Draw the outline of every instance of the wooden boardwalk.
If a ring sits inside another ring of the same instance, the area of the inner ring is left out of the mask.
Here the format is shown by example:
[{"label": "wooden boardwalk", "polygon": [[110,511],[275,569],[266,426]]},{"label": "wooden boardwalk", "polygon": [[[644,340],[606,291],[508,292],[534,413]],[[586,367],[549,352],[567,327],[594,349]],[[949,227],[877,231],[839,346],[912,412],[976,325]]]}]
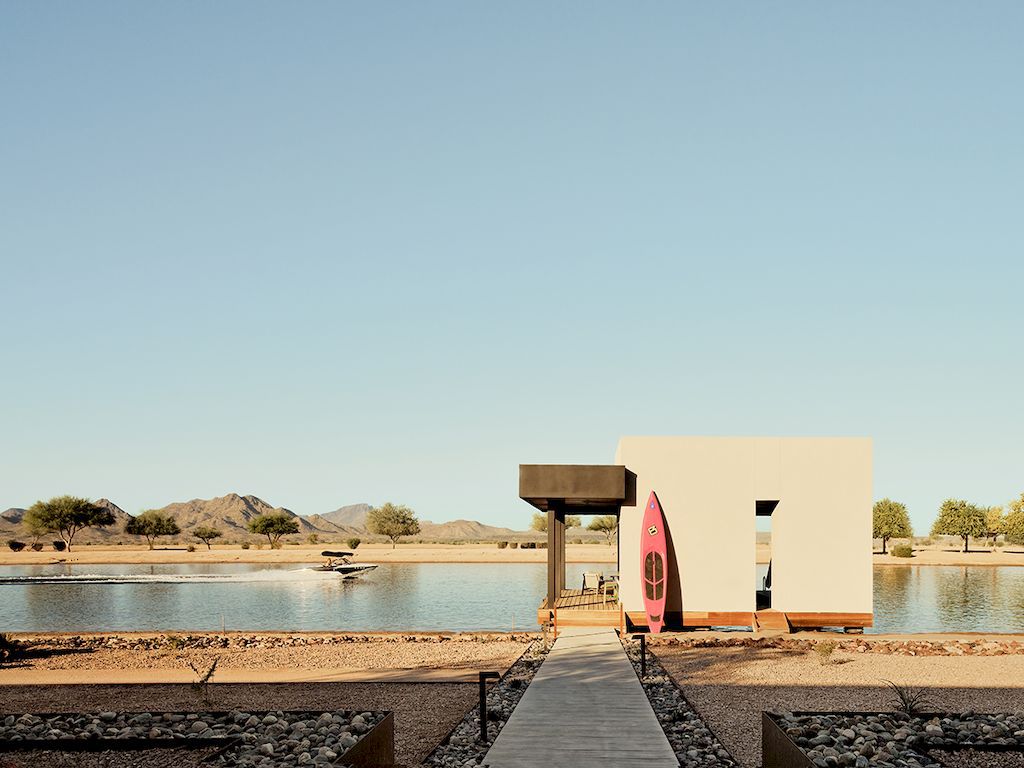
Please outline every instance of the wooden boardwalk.
[{"label": "wooden boardwalk", "polygon": [[481,763],[485,768],[534,768],[541,765],[563,766],[635,768],[678,768],[678,762],[614,630],[610,628],[569,627],[562,631],[520,702]]}]

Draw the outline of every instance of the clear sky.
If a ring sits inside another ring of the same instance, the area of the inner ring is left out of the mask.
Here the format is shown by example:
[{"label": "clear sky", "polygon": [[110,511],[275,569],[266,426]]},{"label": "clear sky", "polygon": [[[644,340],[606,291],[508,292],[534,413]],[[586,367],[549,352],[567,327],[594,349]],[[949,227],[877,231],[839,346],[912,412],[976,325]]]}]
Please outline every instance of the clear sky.
[{"label": "clear sky", "polygon": [[490,3],[24,2],[0,1],[0,437],[0,509],[61,493],[109,497],[129,511],[237,491],[310,515],[353,502],[403,501],[433,521],[464,517],[522,528],[531,510],[516,497],[519,462],[609,463],[623,434],[866,435],[874,438],[875,494],[904,500],[920,533],[948,495],[996,505],[1024,491],[1024,304],[1024,98],[1024,4],[1007,3]]}]

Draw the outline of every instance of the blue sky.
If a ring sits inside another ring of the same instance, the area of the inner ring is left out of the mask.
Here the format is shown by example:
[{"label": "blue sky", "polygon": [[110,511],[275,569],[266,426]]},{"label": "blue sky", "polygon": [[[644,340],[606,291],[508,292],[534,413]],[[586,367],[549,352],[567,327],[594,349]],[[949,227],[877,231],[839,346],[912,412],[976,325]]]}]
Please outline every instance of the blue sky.
[{"label": "blue sky", "polygon": [[358,501],[403,501],[431,520],[468,517],[521,528],[530,511],[516,496],[519,462],[610,462],[622,434],[867,435],[875,439],[875,494],[904,500],[922,533],[947,495],[995,505],[1024,491],[1022,256],[1024,7],[1017,3],[702,4],[540,3],[20,3],[0,2],[0,292],[4,309],[0,332],[0,509],[60,493],[110,497],[130,511],[237,490],[308,515]]}]

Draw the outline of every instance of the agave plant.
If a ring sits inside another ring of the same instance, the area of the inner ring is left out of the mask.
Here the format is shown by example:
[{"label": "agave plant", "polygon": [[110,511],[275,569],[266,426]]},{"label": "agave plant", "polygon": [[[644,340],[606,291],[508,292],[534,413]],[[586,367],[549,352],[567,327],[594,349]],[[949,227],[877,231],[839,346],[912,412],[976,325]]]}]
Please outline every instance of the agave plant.
[{"label": "agave plant", "polygon": [[891,688],[895,695],[895,708],[899,711],[903,712],[910,716],[914,716],[934,706],[927,696],[927,691],[923,688],[917,688],[901,685],[889,680],[882,680]]}]

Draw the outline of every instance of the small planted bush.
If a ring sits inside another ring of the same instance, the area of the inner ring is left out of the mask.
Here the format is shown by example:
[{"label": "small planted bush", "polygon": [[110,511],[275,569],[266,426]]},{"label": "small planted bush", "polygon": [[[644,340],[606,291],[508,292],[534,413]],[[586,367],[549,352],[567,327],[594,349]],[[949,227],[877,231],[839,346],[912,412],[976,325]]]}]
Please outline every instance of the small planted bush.
[{"label": "small planted bush", "polygon": [[191,543],[187,545],[187,551],[189,552],[193,552],[197,551],[195,545]]},{"label": "small planted bush", "polygon": [[240,545],[241,549],[246,550],[250,549],[251,545],[247,542],[244,542]]},{"label": "small planted bush", "polygon": [[891,547],[891,554],[895,557],[908,558],[913,556],[913,547],[909,544],[897,544]]},{"label": "small planted bush", "polygon": [[319,544],[319,538],[318,534],[314,533],[310,533],[307,538],[307,542],[311,545],[315,545]]},{"label": "small planted bush", "polygon": [[12,551],[17,552],[21,551],[25,548],[26,544],[20,541],[11,539],[7,541],[7,545]]},{"label": "small planted bush", "polygon": [[520,546],[518,542],[510,542],[508,546],[512,549],[516,549]]},{"label": "small planted bush", "polygon": [[834,663],[833,654],[838,645],[835,641],[824,641],[815,644],[814,649],[820,664],[825,665],[829,665]]},{"label": "small planted bush", "polygon": [[500,549],[506,549],[510,543],[506,541],[500,541],[498,542],[497,543],[497,548]]},{"label": "small planted bush", "polygon": [[67,547],[66,543],[62,540],[56,540],[52,542],[53,549],[56,551],[61,552],[65,551]]},{"label": "small planted bush", "polygon": [[37,552],[42,550],[44,545],[40,542],[36,542],[31,545],[32,550]]},{"label": "small planted bush", "polygon": [[350,550],[355,550],[358,548],[361,543],[361,539],[357,537],[353,537],[346,540],[346,544]]}]

